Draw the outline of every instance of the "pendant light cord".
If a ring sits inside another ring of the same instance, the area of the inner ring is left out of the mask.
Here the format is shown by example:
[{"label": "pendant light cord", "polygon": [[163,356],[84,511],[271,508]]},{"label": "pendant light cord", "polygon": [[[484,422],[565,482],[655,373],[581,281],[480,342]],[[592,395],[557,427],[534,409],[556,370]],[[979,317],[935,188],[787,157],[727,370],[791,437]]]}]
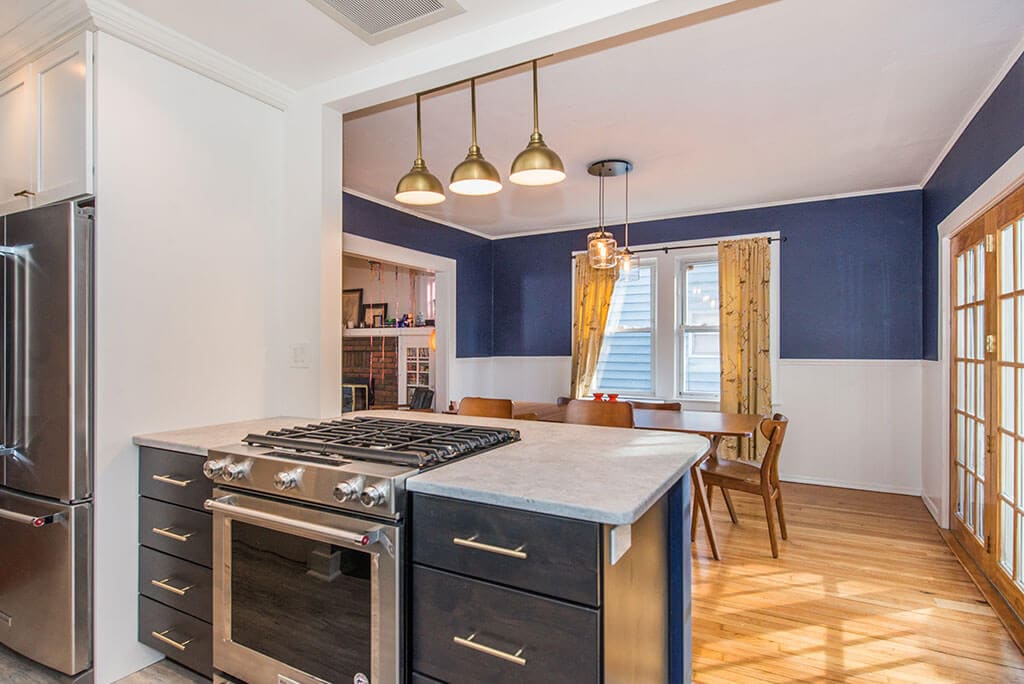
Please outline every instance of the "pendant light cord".
[{"label": "pendant light cord", "polygon": [[421,128],[421,110],[420,101],[421,97],[418,93],[416,96],[416,113],[417,135],[417,160],[422,160],[422,151]]},{"label": "pendant light cord", "polygon": [[537,63],[535,59],[532,63],[533,91],[533,106],[534,128],[533,132],[535,135],[539,134],[539,118],[538,95],[538,86]]},{"label": "pendant light cord", "polygon": [[601,234],[605,233],[604,194],[604,175],[599,176],[599,226]]},{"label": "pendant light cord", "polygon": [[476,107],[475,79],[471,79],[471,108],[472,130],[472,135],[471,148],[478,148],[477,139],[477,130]]},{"label": "pendant light cord", "polygon": [[630,172],[627,170],[625,174],[625,246],[628,251],[629,244],[629,178]]}]

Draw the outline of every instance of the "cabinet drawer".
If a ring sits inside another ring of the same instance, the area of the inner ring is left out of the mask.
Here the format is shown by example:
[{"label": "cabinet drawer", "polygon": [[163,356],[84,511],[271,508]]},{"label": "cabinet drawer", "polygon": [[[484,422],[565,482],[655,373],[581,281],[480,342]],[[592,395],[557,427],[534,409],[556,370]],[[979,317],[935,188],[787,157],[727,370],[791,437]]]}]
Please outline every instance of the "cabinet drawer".
[{"label": "cabinet drawer", "polygon": [[600,606],[600,524],[425,495],[413,495],[412,525],[413,561],[475,577],[593,606]]},{"label": "cabinet drawer", "polygon": [[139,641],[161,652],[170,659],[208,677],[212,677],[212,626],[191,616],[163,605],[144,596],[139,596]]},{"label": "cabinet drawer", "polygon": [[143,496],[184,506],[198,510],[203,510],[203,503],[211,496],[213,483],[203,475],[203,466],[206,459],[202,456],[140,446],[140,476],[139,491]]},{"label": "cabinet drawer", "polygon": [[146,498],[140,497],[140,518],[139,541],[143,545],[211,568],[212,552],[212,518],[210,514]]},{"label": "cabinet drawer", "polygon": [[139,593],[208,622],[212,622],[212,570],[197,564],[144,547],[140,547]]},{"label": "cabinet drawer", "polygon": [[497,586],[420,566],[413,566],[411,654],[413,670],[452,684],[488,682],[494,684],[506,682],[520,684],[560,682],[593,684],[600,681],[600,623],[598,611]]}]

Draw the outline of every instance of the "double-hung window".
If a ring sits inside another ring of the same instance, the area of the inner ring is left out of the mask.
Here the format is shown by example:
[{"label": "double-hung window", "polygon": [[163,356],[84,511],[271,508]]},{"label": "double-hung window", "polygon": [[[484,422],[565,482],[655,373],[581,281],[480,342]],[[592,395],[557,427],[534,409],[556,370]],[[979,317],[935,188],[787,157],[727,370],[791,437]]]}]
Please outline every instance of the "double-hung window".
[{"label": "double-hung window", "polygon": [[655,326],[655,292],[657,268],[655,260],[644,260],[635,268],[639,276],[632,279],[622,277],[615,284],[592,389],[599,392],[616,393],[631,396],[651,396],[654,392],[652,336]]},{"label": "double-hung window", "polygon": [[718,400],[720,393],[719,306],[718,263],[714,259],[698,261],[681,261],[677,279],[677,299],[679,324],[676,336],[677,395],[682,398],[697,400]]}]

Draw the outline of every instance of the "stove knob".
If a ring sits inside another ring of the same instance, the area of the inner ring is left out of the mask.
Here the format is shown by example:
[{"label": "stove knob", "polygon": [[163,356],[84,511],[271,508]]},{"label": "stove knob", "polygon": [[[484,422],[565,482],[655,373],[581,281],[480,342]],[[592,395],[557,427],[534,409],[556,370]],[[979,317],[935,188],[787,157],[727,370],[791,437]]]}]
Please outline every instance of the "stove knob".
[{"label": "stove knob", "polygon": [[354,501],[360,498],[360,491],[362,487],[362,478],[355,478],[347,481],[341,482],[336,485],[333,492],[333,496],[337,501],[342,502]]},{"label": "stove knob", "polygon": [[213,480],[224,472],[224,468],[230,464],[230,460],[224,459],[222,460],[208,460],[204,463],[203,468],[204,475],[209,479]]},{"label": "stove knob", "polygon": [[242,462],[234,462],[229,464],[225,467],[223,477],[229,481],[235,481],[247,478],[249,476],[251,468],[251,461],[246,460]]},{"label": "stove knob", "polygon": [[295,488],[299,485],[302,468],[298,468],[288,471],[282,471],[275,474],[273,482],[275,488],[280,491],[283,491]]},{"label": "stove knob", "polygon": [[360,495],[360,502],[366,507],[371,507],[383,504],[387,498],[387,489],[385,485],[372,485],[365,488]]}]

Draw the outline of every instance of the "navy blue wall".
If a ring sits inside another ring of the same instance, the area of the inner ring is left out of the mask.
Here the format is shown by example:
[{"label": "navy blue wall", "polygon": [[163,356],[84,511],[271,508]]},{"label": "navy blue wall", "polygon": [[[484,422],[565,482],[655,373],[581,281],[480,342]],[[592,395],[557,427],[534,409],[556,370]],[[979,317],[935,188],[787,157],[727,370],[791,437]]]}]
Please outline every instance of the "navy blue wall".
[{"label": "navy blue wall", "polygon": [[[787,240],[781,248],[781,357],[788,358],[920,359],[922,344],[921,238],[922,192],[910,191],[638,223],[631,226],[631,240],[635,245],[778,230]],[[571,340],[571,275],[569,253],[584,248],[586,229],[494,241],[494,356],[570,355]]]},{"label": "navy blue wall", "polygon": [[457,263],[457,333],[456,348],[458,357],[482,357],[492,355],[492,297],[491,241],[456,229],[429,221],[344,193],[343,198],[343,223],[345,232],[433,254],[455,259]]},{"label": "navy blue wall", "polygon": [[922,236],[924,247],[923,270],[923,358],[938,359],[938,224],[1005,162],[1024,145],[1024,55],[1015,64],[976,115],[924,187]]}]

